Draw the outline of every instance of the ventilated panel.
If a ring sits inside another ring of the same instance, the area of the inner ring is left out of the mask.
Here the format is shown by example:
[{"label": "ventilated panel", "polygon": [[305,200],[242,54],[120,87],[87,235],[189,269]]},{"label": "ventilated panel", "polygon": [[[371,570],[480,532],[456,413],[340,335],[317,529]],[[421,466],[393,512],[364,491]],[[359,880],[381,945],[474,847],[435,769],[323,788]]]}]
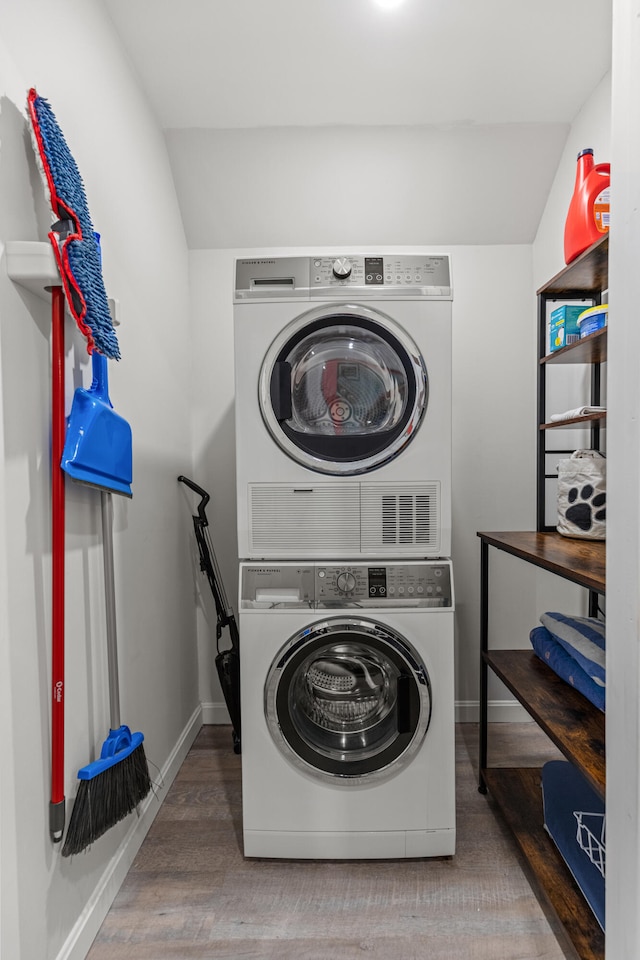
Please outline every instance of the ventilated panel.
[{"label": "ventilated panel", "polygon": [[369,553],[379,551],[382,556],[393,550],[396,555],[439,555],[440,545],[440,484],[435,482],[424,484],[361,484],[362,521],[362,551]]},{"label": "ventilated panel", "polygon": [[280,484],[254,484],[249,486],[249,540],[252,553],[268,557],[304,557],[325,556],[334,552],[337,557],[352,552],[355,556],[360,550],[360,484],[336,482],[305,487]]}]

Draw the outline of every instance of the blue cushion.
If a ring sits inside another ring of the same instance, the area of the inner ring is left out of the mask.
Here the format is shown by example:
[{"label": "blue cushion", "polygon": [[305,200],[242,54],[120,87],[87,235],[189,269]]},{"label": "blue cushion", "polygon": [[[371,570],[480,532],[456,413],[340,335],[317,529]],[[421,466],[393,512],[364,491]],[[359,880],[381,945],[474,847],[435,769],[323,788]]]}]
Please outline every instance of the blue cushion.
[{"label": "blue cushion", "polygon": [[588,617],[574,617],[555,612],[547,612],[540,617],[540,621],[558,643],[574,658],[593,681],[604,686],[606,681],[605,648],[605,625],[603,621]]},{"label": "blue cushion", "polygon": [[533,628],[530,634],[530,640],[536,654],[561,678],[574,687],[599,709],[604,712],[606,692],[604,686],[592,678],[553,636],[549,632],[544,626]]},{"label": "blue cushion", "polygon": [[[579,831],[584,847],[588,828],[596,841],[605,839],[603,831],[605,807],[603,802],[573,765],[565,761],[549,761],[542,767],[542,790],[545,828],[549,833],[603,930],[605,929],[605,877],[576,839]],[[595,843],[592,848],[592,857],[597,863],[602,852],[602,867],[604,871],[604,851]]]}]

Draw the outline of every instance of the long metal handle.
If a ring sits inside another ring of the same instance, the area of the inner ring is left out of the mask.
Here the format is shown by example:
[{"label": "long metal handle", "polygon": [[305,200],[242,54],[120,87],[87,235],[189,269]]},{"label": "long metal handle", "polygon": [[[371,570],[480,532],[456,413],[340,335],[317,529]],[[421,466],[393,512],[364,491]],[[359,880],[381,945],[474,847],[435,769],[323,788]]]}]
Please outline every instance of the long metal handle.
[{"label": "long metal handle", "polygon": [[55,844],[62,840],[65,823],[64,768],[64,729],[65,725],[64,696],[65,672],[65,487],[64,474],[60,465],[65,440],[64,341],[65,303],[63,288],[55,285],[52,289],[52,405],[51,477],[52,567],[52,698],[51,721],[51,787],[49,825],[51,839]]},{"label": "long metal handle", "polygon": [[120,712],[116,614],[113,544],[113,507],[112,494],[103,490],[101,494],[102,522],[102,531],[104,562],[105,599],[109,689],[110,715],[111,730],[117,730],[121,725]]}]

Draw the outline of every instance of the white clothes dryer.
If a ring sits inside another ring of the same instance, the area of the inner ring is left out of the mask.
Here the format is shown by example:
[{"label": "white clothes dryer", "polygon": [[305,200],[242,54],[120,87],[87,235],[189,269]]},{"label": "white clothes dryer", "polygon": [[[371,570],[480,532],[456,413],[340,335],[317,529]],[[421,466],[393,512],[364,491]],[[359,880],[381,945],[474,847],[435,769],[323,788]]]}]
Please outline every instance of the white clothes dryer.
[{"label": "white clothes dryer", "polygon": [[394,256],[268,258],[236,261],[235,307],[236,455],[239,557],[246,559],[269,558],[447,557],[451,551],[451,275],[448,255]]},{"label": "white clothes dryer", "polygon": [[284,563],[243,563],[240,567],[239,623],[241,671],[243,837],[246,857],[343,859],[449,856],[455,852],[455,807],[453,581],[450,561],[353,563]]}]

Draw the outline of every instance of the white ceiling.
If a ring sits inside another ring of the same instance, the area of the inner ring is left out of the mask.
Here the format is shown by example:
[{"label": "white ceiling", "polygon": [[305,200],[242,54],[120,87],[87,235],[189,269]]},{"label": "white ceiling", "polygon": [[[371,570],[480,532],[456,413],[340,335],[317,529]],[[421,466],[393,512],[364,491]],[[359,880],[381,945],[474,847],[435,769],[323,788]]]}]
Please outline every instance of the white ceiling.
[{"label": "white ceiling", "polygon": [[[392,138],[397,152],[406,148],[397,179],[423,196],[425,183],[440,185],[440,216],[432,203],[413,218],[418,241],[412,240],[405,221],[397,222],[396,199],[376,209],[375,234],[400,242],[494,243],[530,243],[535,236],[571,123],[611,67],[611,0],[406,0],[397,11],[380,10],[373,0],[102,0],[167,140],[188,246],[242,246],[348,242],[347,219],[355,236],[366,236],[365,196],[358,204],[357,190],[372,156],[386,182],[395,166],[380,166],[390,127],[404,127]],[[334,189],[320,203],[316,186],[331,176],[350,183],[344,198]],[[341,168],[332,171],[329,153],[341,128]],[[295,217],[282,218],[293,181],[298,185]],[[463,207],[458,184],[469,176],[470,201]],[[470,169],[469,156],[481,156],[481,169]],[[474,201],[481,195],[491,199],[491,211]],[[406,169],[418,165],[413,180],[406,181]],[[282,162],[283,144],[288,144],[287,163]],[[249,192],[268,178],[265,190]],[[408,138],[411,130],[419,140],[414,147]]]},{"label": "white ceiling", "polygon": [[380,10],[372,0],[103,0],[163,128],[223,128],[341,124],[484,124],[522,122],[569,122],[609,68],[611,44],[611,0],[406,0],[397,11]]}]

